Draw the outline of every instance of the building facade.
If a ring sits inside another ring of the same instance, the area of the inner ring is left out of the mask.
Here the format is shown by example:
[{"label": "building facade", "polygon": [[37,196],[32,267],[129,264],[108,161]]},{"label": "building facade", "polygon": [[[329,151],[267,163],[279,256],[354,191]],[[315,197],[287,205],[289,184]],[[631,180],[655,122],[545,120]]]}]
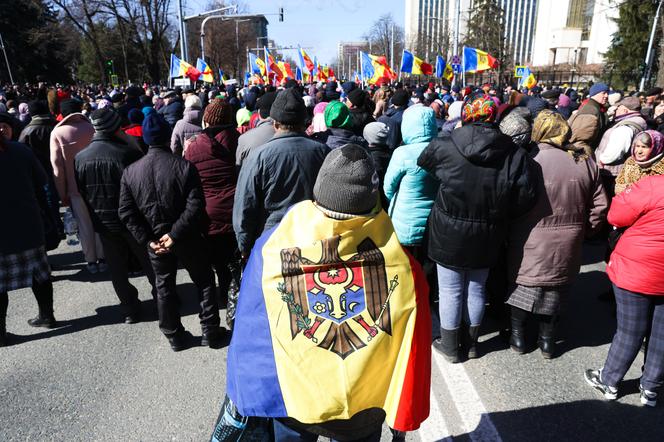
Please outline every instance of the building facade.
[{"label": "building facade", "polygon": [[574,65],[597,64],[604,62],[604,54],[610,46],[612,36],[617,30],[617,26],[614,20],[619,14],[619,5],[625,0],[539,0],[539,7],[534,44],[534,53],[532,64],[536,66],[564,64]]},{"label": "building facade", "polygon": [[[462,45],[467,31],[467,25],[470,14],[475,2],[471,0],[406,0],[405,15],[406,47],[431,60],[436,54],[441,53],[446,56],[451,56],[453,51],[453,42],[456,25],[456,13],[458,5],[460,11],[459,28],[459,44]],[[539,0],[496,0],[497,4],[503,9],[505,22],[505,35],[514,60],[518,64],[528,63],[532,60],[535,29],[537,18],[537,8]]]},{"label": "building facade", "polygon": [[363,41],[358,41],[356,42],[339,42],[338,47],[338,62],[337,66],[338,74],[341,74],[345,78],[350,78],[354,71],[360,72],[360,62],[359,51],[369,51],[368,43]]}]

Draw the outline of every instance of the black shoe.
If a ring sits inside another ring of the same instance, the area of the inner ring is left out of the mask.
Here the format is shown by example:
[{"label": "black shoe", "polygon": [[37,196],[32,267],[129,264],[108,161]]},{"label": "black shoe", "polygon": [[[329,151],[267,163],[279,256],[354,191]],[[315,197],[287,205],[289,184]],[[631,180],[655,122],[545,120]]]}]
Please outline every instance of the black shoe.
[{"label": "black shoe", "polygon": [[0,347],[4,347],[7,346],[8,342],[7,335],[5,331],[4,330],[0,330]]},{"label": "black shoe", "polygon": [[513,316],[511,318],[511,325],[510,346],[512,350],[521,355],[526,352],[525,331],[525,322]]},{"label": "black shoe", "polygon": [[192,336],[188,332],[184,331],[178,331],[173,335],[167,338],[171,347],[174,352],[178,352],[186,349],[190,347],[189,337]]},{"label": "black shoe", "polygon": [[469,326],[466,337],[467,341],[468,355],[468,359],[475,359],[479,357],[479,353],[477,349],[477,343],[479,335],[480,326]]},{"label": "black shoe", "polygon": [[588,384],[597,390],[603,395],[605,399],[609,400],[613,400],[617,399],[618,391],[616,387],[612,387],[605,384],[603,382],[601,379],[601,369],[592,370],[592,369],[585,370],[584,377]]},{"label": "black shoe", "polygon": [[446,360],[452,363],[459,363],[459,349],[458,330],[448,330],[441,328],[441,337],[435,340],[432,345],[437,350],[442,353]]},{"label": "black shoe", "polygon": [[140,314],[136,313],[132,314],[130,314],[125,317],[124,323],[127,324],[135,324],[140,322],[141,318],[140,319]]},{"label": "black shoe", "polygon": [[221,347],[226,333],[226,331],[223,327],[219,327],[219,328],[213,331],[204,332],[201,339],[201,346],[207,346],[210,348],[216,349]]},{"label": "black shoe", "polygon": [[556,318],[552,318],[546,322],[540,320],[539,328],[538,345],[541,351],[542,355],[545,359],[552,359],[554,356],[556,343],[555,340],[555,330]]},{"label": "black shoe", "polygon": [[54,317],[43,317],[39,314],[38,316],[27,321],[30,326],[35,327],[41,327],[51,329],[57,327],[57,323]]}]

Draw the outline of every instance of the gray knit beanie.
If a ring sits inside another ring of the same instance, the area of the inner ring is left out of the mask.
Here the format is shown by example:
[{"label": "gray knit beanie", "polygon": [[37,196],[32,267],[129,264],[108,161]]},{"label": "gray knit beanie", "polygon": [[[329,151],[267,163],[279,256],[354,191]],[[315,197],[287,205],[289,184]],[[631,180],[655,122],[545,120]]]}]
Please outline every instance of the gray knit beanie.
[{"label": "gray knit beanie", "polygon": [[379,122],[371,122],[364,127],[363,133],[363,137],[369,145],[374,146],[380,146],[387,145],[387,143],[389,132],[389,127],[385,123]]},{"label": "gray knit beanie", "polygon": [[364,148],[354,144],[347,144],[339,148],[332,150],[325,159],[318,174],[313,193],[316,203],[325,208],[332,211],[346,214],[361,215],[370,213],[377,204],[379,180],[372,157]]},{"label": "gray knit beanie", "polygon": [[110,108],[104,108],[93,111],[90,116],[90,120],[96,132],[107,133],[111,134],[116,132],[120,128],[121,122],[120,116],[115,111]]}]

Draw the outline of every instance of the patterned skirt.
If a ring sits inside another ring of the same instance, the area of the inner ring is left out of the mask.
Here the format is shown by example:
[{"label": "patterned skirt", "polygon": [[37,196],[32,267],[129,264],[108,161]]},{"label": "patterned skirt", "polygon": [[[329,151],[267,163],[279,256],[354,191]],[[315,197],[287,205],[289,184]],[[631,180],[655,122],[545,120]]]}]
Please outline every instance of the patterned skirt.
[{"label": "patterned skirt", "polygon": [[36,248],[27,250],[13,254],[0,255],[0,293],[6,292],[32,286],[33,281],[42,282],[46,282],[50,277],[50,267],[48,263],[45,248],[43,246]]},{"label": "patterned skirt", "polygon": [[570,290],[570,285],[566,285],[553,287],[531,287],[519,285],[512,286],[509,298],[506,303],[510,305],[532,313],[544,315],[555,315],[559,314],[568,297]]}]

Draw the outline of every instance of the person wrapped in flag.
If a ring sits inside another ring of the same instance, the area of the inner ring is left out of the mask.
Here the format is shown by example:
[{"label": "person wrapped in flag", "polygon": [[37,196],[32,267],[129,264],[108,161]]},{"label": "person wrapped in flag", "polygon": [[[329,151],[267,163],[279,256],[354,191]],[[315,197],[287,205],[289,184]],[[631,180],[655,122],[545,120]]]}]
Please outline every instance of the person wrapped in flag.
[{"label": "person wrapped in flag", "polygon": [[416,430],[429,414],[431,347],[431,322],[428,304],[428,288],[421,267],[400,245],[389,218],[378,202],[378,179],[371,155],[360,146],[349,144],[331,152],[324,161],[314,187],[314,201],[307,200],[294,205],[279,224],[262,234],[251,253],[242,281],[234,333],[228,356],[227,394],[242,415],[274,418],[275,440],[303,440],[315,439],[317,435],[344,440],[379,440],[383,421],[396,431]]}]

